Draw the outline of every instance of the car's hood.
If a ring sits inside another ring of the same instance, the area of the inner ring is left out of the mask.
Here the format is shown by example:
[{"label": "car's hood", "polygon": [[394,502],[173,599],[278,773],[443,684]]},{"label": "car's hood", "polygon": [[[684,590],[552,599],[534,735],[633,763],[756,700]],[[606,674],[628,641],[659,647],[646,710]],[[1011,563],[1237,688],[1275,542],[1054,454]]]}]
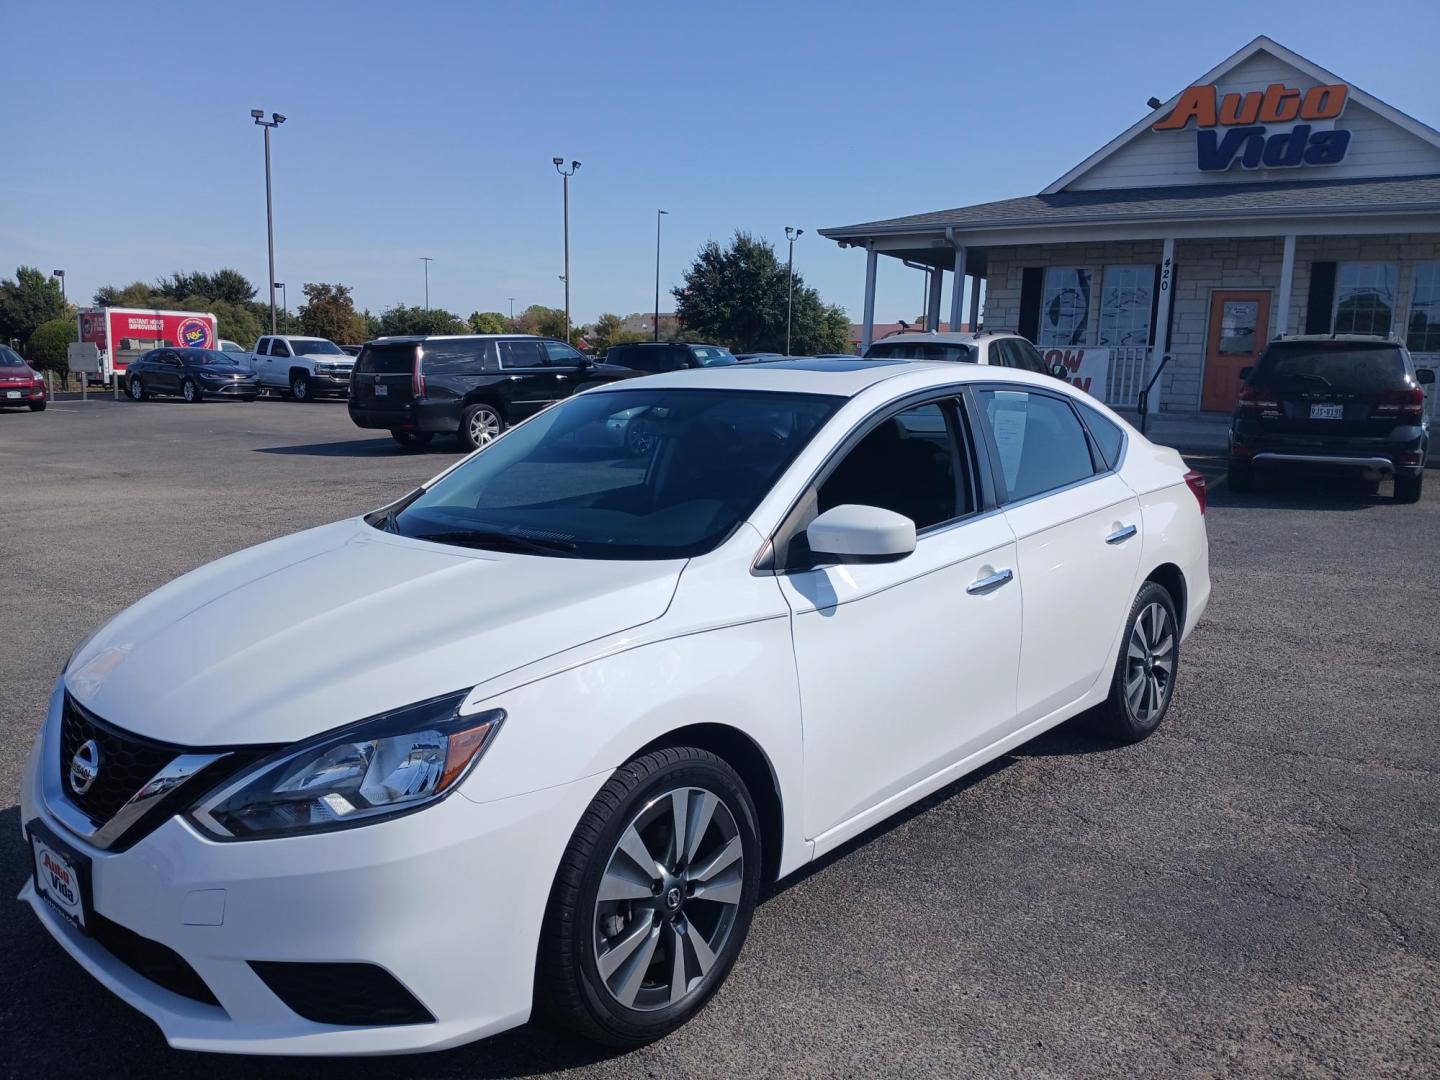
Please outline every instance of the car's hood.
[{"label": "car's hood", "polygon": [[235,365],[205,365],[197,369],[200,373],[218,377],[231,376],[247,376],[252,374],[248,369]]},{"label": "car's hood", "polygon": [[660,617],[673,596],[683,562],[590,561],[453,548],[379,532],[356,518],[263,544],[200,568],[157,590],[112,620],[74,656],[64,680],[72,695],[106,722],[157,740],[189,746],[290,742],[426,698],[462,689],[553,654]]},{"label": "car's hood", "polygon": [[353,366],[356,358],[345,354],[314,353],[297,354],[304,358],[326,363],[340,364]]}]

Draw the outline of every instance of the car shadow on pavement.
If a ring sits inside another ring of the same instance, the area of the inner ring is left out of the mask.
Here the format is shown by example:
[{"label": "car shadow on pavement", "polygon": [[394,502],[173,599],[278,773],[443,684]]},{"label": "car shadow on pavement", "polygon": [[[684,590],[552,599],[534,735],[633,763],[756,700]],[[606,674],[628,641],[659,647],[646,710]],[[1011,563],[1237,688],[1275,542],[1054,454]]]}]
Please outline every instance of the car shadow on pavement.
[{"label": "car shadow on pavement", "polygon": [[1299,476],[1280,473],[1272,475],[1257,477],[1254,488],[1249,492],[1239,493],[1231,491],[1228,482],[1212,481],[1207,504],[1218,508],[1308,510],[1336,512],[1353,511],[1394,504],[1388,483],[1378,486],[1359,478]]},{"label": "car shadow on pavement", "polygon": [[[403,449],[389,437],[342,441],[255,448],[254,452],[267,454],[348,458],[418,456],[416,452]],[[429,448],[449,450],[449,445]],[[460,452],[457,445],[455,453]]]}]

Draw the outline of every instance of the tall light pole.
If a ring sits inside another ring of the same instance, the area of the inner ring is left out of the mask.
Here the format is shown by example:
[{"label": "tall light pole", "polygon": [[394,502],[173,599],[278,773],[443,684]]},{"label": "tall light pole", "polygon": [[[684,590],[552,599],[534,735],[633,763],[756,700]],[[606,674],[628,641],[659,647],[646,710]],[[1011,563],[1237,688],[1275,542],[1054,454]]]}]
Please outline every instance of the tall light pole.
[{"label": "tall light pole", "polygon": [[288,294],[286,291],[286,284],[283,282],[274,282],[273,287],[281,290],[282,298],[283,324],[285,328],[285,333],[289,334],[288,311]]},{"label": "tall light pole", "polygon": [[786,356],[790,355],[791,349],[791,322],[793,303],[793,254],[795,241],[803,234],[803,230],[786,225],[785,232],[789,245],[789,252],[787,274],[788,281],[786,337]]},{"label": "tall light pole", "polygon": [[568,172],[564,166],[564,158],[556,157],[551,161],[563,179],[564,232],[564,272],[563,279],[565,286],[565,341],[569,345],[571,324],[570,311],[570,247],[568,221],[568,179],[580,168],[581,162],[572,160]]},{"label": "tall light pole", "polygon": [[510,321],[513,326],[514,321],[514,307],[515,297],[508,297]]},{"label": "tall light pole", "polygon": [[66,301],[66,271],[62,269],[57,269],[52,271],[52,276],[60,280],[62,291],[62,301]]},{"label": "tall light pole", "polygon": [[655,296],[653,328],[653,341],[659,341],[659,302],[660,286],[661,216],[668,215],[668,211],[658,208],[657,213],[656,253]]},{"label": "tall light pole", "polygon": [[429,263],[433,261],[432,257],[418,257],[424,264],[424,281],[425,279],[424,304],[425,310],[429,312],[428,283],[428,271]]},{"label": "tall light pole", "polygon": [[279,126],[286,121],[286,117],[277,113],[271,113],[271,119],[266,121],[263,110],[255,109],[250,112],[255,124],[263,128],[267,218],[267,235],[269,262],[269,280],[271,284],[269,295],[270,319],[270,331],[272,335],[276,333],[275,276],[275,263],[273,233],[273,204],[272,193],[270,137],[271,129]]}]

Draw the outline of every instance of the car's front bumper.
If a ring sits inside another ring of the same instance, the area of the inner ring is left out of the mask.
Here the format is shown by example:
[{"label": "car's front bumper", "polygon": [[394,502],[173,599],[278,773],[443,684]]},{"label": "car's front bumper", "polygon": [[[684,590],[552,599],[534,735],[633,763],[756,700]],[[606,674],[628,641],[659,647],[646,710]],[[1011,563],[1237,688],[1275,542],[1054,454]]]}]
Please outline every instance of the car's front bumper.
[{"label": "car's front bumper", "polygon": [[[210,840],[181,818],[172,818],[124,852],[104,852],[69,832],[44,804],[39,770],[52,765],[39,741],[27,767],[22,795],[22,826],[37,820],[89,859],[94,911],[130,931],[176,952],[203,981],[219,1004],[205,1004],[153,983],[59,916],[28,881],[20,894],[63,948],[100,982],[155,1021],[172,1047],[196,1050],[283,1055],[381,1054],[445,1048],[518,1025],[529,1017],[538,933],[555,869],[576,823],[603,776],[512,798],[483,803],[483,762],[464,790],[420,812],[371,826],[294,838],[222,843]],[[371,964],[391,974],[434,1018],[433,1022],[386,1026],[345,1026],[309,1021],[290,1009],[258,976],[250,961]],[[56,722],[60,696],[52,697],[50,723]],[[84,1019],[56,1017],[57,1027]]]},{"label": "car's front bumper", "polygon": [[257,397],[260,391],[258,382],[252,381],[237,381],[208,383],[201,381],[201,390],[206,396],[249,398]]}]

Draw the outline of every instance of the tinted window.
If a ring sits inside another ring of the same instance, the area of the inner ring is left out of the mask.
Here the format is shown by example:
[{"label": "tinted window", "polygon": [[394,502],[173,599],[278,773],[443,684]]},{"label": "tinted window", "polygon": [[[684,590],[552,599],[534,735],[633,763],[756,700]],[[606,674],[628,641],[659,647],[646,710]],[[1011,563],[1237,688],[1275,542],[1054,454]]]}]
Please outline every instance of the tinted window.
[{"label": "tinted window", "polygon": [[0,345],[0,367],[24,367],[28,366],[24,362],[20,356],[6,346]]},{"label": "tinted window", "polygon": [[727,365],[738,363],[737,359],[727,350],[719,347],[709,346],[693,346],[690,350],[691,354],[698,364],[703,367]]},{"label": "tinted window", "polygon": [[408,374],[413,371],[416,346],[413,342],[405,344],[366,346],[357,359],[355,367],[356,372],[367,372],[379,374]]},{"label": "tinted window", "polygon": [[1041,374],[1049,373],[1038,350],[1028,342],[1021,339],[1008,339],[1015,358],[1017,367]]},{"label": "tinted window", "polygon": [[1366,393],[1399,388],[1404,385],[1407,372],[1403,354],[1397,345],[1378,344],[1374,346],[1353,342],[1279,342],[1269,346],[1250,377],[1250,382],[1276,388],[1304,383],[1316,389]]},{"label": "tinted window", "polygon": [[496,364],[496,350],[494,341],[485,339],[457,340],[436,339],[425,342],[421,345],[422,367],[424,374],[436,376],[455,375],[477,375],[488,369],[493,369]]},{"label": "tinted window", "polygon": [[258,342],[254,352],[256,356],[265,355],[269,355],[270,341],[269,337],[262,337]]},{"label": "tinted window", "polygon": [[1124,432],[1120,427],[1096,409],[1081,402],[1075,402],[1076,406],[1099,449],[1107,468],[1113,469],[1117,466],[1124,443]]},{"label": "tinted window", "polygon": [[563,343],[555,341],[547,340],[543,344],[549,362],[552,366],[575,367],[580,365],[582,358],[578,351]]},{"label": "tinted window", "polygon": [[954,518],[966,510],[958,505],[951,417],[948,405],[926,404],[884,420],[850,451],[818,490],[817,513],[845,504],[876,506],[893,511],[911,519],[919,530]]},{"label": "tinted window", "polygon": [[521,339],[519,340],[501,340],[498,345],[501,366],[507,368],[526,368],[544,366],[545,362],[544,352],[540,341],[533,339]]},{"label": "tinted window", "polygon": [[587,393],[574,397],[518,426],[434,484],[394,518],[395,527],[406,535],[441,543],[565,557],[632,559],[686,558],[713,549],[749,514],[811,437],[845,400],[840,397],[743,391],[638,389]]},{"label": "tinted window", "polygon": [[187,366],[221,365],[228,366],[234,366],[235,362],[232,357],[220,350],[198,349],[186,349],[180,351],[179,355]]},{"label": "tinted window", "polygon": [[688,351],[682,347],[663,346],[625,346],[610,349],[607,355],[607,362],[649,373],[656,373],[679,370],[685,368]]},{"label": "tinted window", "polygon": [[1080,421],[1067,403],[1047,395],[1025,391],[986,389],[978,395],[998,452],[1009,501],[1031,497],[1089,477],[1094,471],[1086,438]]},{"label": "tinted window", "polygon": [[292,354],[286,342],[279,339],[272,339],[270,354],[279,357],[290,357]]},{"label": "tinted window", "polygon": [[886,342],[882,341],[872,344],[865,354],[865,358],[873,358],[963,362],[978,362],[975,347],[965,344],[917,341]]}]

